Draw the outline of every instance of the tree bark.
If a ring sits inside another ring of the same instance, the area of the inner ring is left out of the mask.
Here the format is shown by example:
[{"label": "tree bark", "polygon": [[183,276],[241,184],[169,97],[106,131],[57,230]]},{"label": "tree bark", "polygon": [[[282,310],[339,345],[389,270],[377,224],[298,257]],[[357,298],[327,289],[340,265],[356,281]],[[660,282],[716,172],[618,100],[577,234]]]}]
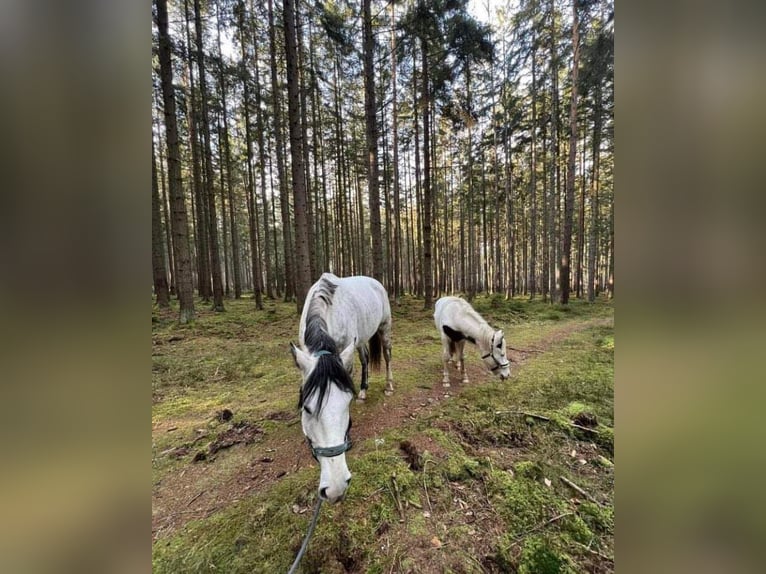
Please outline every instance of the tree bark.
[{"label": "tree bark", "polygon": [[152,139],[152,258],[153,280],[154,289],[157,303],[160,308],[169,308],[169,293],[163,246],[163,237],[161,216],[160,209],[160,201],[154,145],[154,141]]},{"label": "tree bark", "polygon": [[362,0],[363,20],[363,43],[365,107],[368,185],[368,194],[370,217],[370,229],[372,237],[372,276],[379,281],[383,281],[383,263],[379,187],[378,148],[378,130],[376,110],[375,78],[374,69],[374,41],[372,29],[371,0]]},{"label": "tree bark", "polygon": [[209,302],[212,291],[210,277],[209,252],[207,234],[208,225],[206,204],[203,200],[204,195],[202,169],[203,160],[200,148],[200,139],[199,126],[201,122],[197,92],[195,88],[194,71],[194,55],[191,38],[188,0],[184,0],[184,5],[186,40],[186,48],[188,56],[189,90],[189,136],[191,143],[193,190],[192,207],[194,226],[194,235],[196,250],[196,260],[198,293],[204,302]]},{"label": "tree bark", "polygon": [[202,132],[205,150],[205,185],[204,189],[207,203],[210,258],[213,293],[213,310],[217,312],[224,312],[223,295],[223,286],[221,274],[221,265],[218,241],[216,208],[213,187],[213,167],[209,127],[210,123],[210,117],[207,99],[207,89],[204,66],[200,0],[194,0],[197,62],[198,64],[202,113]]},{"label": "tree bark", "polygon": [[[246,37],[244,27],[244,3],[240,1],[239,18],[241,55],[243,67],[243,85],[247,170],[247,185],[246,194],[248,213],[248,225],[250,245],[250,258],[254,297],[257,309],[263,309],[262,294],[260,282],[261,271],[260,266],[260,259],[257,247],[257,222],[254,187],[255,176],[253,172],[253,144],[250,108],[251,104],[249,81],[250,77],[246,47]],[[265,188],[265,167],[261,161],[262,188]],[[262,130],[260,125],[257,129],[262,150]],[[265,227],[266,239],[266,252],[268,252],[268,227]],[[257,75],[257,59],[255,67]],[[254,46],[258,45],[254,41]],[[266,210],[264,205],[264,214]]]},{"label": "tree bark", "polygon": [[176,110],[171,57],[171,47],[168,29],[167,0],[155,0],[157,8],[157,25],[159,33],[159,54],[167,144],[169,180],[168,184],[171,203],[173,243],[178,270],[177,288],[180,307],[179,320],[182,324],[193,320],[195,315],[194,311],[193,290],[188,242],[188,222],[182,182],[176,115]]},{"label": "tree bark", "polygon": [[288,117],[290,144],[292,184],[294,201],[295,221],[296,283],[296,299],[298,312],[301,312],[306,296],[311,285],[311,276],[306,183],[303,158],[303,135],[300,123],[301,119],[298,67],[297,40],[295,25],[295,15],[294,0],[284,0],[283,4],[284,28],[286,51],[288,97]]},{"label": "tree bark", "polygon": [[421,38],[422,60],[422,95],[421,102],[423,110],[423,158],[424,162],[423,179],[423,242],[424,308],[430,310],[433,305],[433,279],[431,221],[432,198],[431,181],[430,118],[430,96],[428,56],[428,44],[426,38]]},{"label": "tree bark", "polygon": [[295,283],[294,260],[292,246],[291,227],[283,142],[282,119],[282,112],[279,100],[281,92],[278,82],[276,52],[276,32],[273,8],[273,0],[268,0],[270,59],[272,94],[272,110],[274,125],[278,182],[280,193],[280,205],[282,228],[284,261],[284,301],[290,301],[295,292]]},{"label": "tree bark", "polygon": [[565,199],[563,242],[561,258],[561,304],[568,304],[570,291],[570,267],[574,202],[575,168],[577,137],[577,102],[579,55],[580,48],[579,43],[579,35],[578,0],[572,0],[573,23],[572,32],[573,54],[571,78],[571,91],[569,129],[569,152],[567,166],[567,175]]}]

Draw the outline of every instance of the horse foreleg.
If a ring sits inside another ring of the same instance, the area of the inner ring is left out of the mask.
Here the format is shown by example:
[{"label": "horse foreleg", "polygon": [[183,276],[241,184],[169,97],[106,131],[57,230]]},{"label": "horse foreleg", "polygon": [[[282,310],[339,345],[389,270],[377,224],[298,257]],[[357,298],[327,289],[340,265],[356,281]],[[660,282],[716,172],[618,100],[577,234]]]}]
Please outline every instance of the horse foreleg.
[{"label": "horse foreleg", "polygon": [[366,399],[366,391],[368,387],[368,361],[369,357],[367,348],[364,346],[360,348],[359,347],[358,352],[362,367],[362,376],[360,388],[360,392],[358,396],[358,400],[362,401]]}]

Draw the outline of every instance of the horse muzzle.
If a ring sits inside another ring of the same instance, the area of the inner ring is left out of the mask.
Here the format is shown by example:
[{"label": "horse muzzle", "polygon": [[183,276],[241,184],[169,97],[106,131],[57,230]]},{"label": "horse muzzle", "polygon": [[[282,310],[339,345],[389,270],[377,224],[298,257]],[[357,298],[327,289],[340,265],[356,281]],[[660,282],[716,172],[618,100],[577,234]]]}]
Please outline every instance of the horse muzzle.
[{"label": "horse muzzle", "polygon": [[320,485],[318,493],[320,498],[332,504],[335,504],[344,500],[350,482],[350,478],[346,480],[344,485],[340,486],[324,486]]}]

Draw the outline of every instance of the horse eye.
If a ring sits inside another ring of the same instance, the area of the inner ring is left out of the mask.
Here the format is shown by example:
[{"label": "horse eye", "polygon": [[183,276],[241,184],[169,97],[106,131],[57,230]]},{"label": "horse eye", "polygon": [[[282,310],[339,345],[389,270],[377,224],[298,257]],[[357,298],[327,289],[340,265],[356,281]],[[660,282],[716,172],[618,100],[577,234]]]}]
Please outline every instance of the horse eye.
[{"label": "horse eye", "polygon": [[498,344],[497,347],[498,349],[502,348],[502,342]]}]

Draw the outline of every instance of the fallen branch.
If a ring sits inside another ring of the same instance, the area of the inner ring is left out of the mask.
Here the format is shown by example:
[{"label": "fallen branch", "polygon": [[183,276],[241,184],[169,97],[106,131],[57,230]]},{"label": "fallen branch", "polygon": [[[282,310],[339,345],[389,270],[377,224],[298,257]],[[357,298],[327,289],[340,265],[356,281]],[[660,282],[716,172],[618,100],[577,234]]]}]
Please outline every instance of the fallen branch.
[{"label": "fallen branch", "polygon": [[534,349],[523,349],[515,348],[510,346],[506,346],[506,350],[507,349],[513,350],[518,352],[533,353],[542,353],[546,351]]},{"label": "fallen branch", "polygon": [[583,426],[573,422],[569,422],[570,425],[576,428],[586,431],[591,432],[595,434],[599,434],[599,431],[596,429]]},{"label": "fallen branch", "polygon": [[[495,415],[504,414],[512,414],[528,416],[528,417],[548,422],[552,420],[551,418],[538,414],[521,411],[503,410],[498,411],[494,411]],[[581,430],[590,432],[595,434],[599,434],[599,430],[580,425],[571,421],[567,421],[570,426],[577,428]]]},{"label": "fallen branch", "polygon": [[552,420],[548,417],[532,413],[521,411],[502,410],[500,411],[495,411],[495,415],[504,414],[513,414],[522,415],[541,420],[550,422]]},{"label": "fallen branch", "polygon": [[560,479],[563,482],[578,493],[585,497],[589,500],[597,504],[601,505],[602,504],[591,495],[579,486],[570,480],[565,477],[561,476]]}]

